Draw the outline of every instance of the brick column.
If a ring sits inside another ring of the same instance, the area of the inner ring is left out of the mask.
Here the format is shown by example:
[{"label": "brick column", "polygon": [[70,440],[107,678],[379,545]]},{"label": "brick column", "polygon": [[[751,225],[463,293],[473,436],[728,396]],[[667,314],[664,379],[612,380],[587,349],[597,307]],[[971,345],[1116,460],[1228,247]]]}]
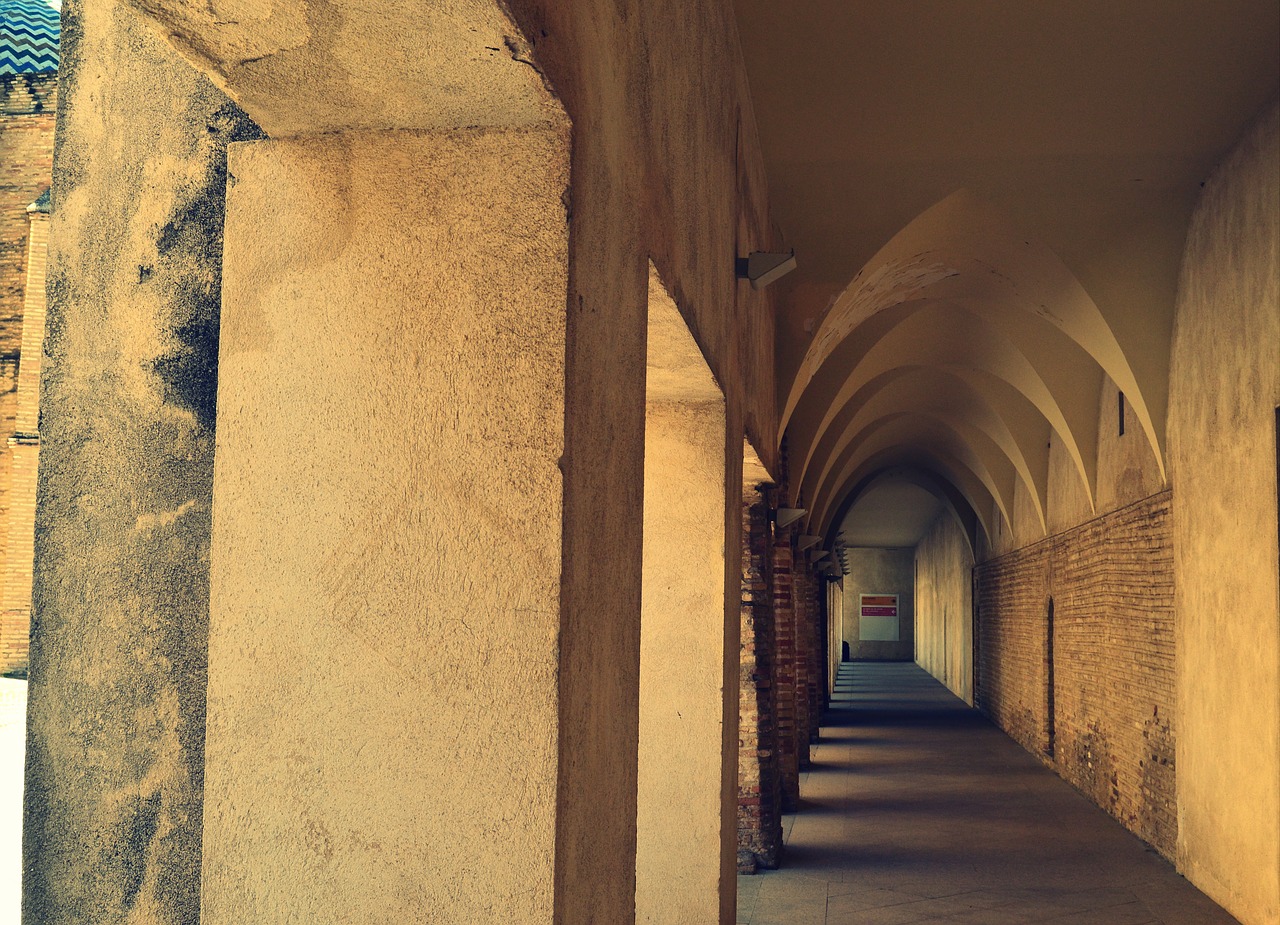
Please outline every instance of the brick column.
[{"label": "brick column", "polygon": [[799,799],[799,758],[797,746],[797,673],[795,597],[792,583],[793,551],[788,541],[784,540],[773,545],[773,594],[776,641],[775,685],[776,695],[776,724],[782,812],[795,812]]},{"label": "brick column", "polygon": [[752,492],[752,497],[744,498],[743,513],[740,708],[738,784],[738,871],[753,874],[759,867],[776,868],[782,845],[781,804],[775,685],[777,636],[775,627],[770,525],[767,505]]},{"label": "brick column", "polygon": [[814,683],[813,644],[812,636],[813,610],[808,567],[803,554],[798,554],[798,560],[794,562],[792,570],[792,588],[794,621],[795,703],[795,726],[794,731],[798,768],[803,770],[808,768],[810,761],[810,733],[813,712],[811,690]]},{"label": "brick column", "polygon": [[823,600],[825,580],[816,575],[810,567],[806,570],[805,583],[808,619],[806,627],[808,674],[808,742],[813,743],[818,741],[822,714],[825,702],[824,631],[826,616]]},{"label": "brick column", "polygon": [[18,378],[15,431],[7,441],[12,462],[8,502],[7,554],[4,561],[2,609],[0,613],[0,671],[26,668],[28,664],[37,471],[39,452],[38,420],[39,412],[39,384],[46,309],[45,291],[49,222],[49,197],[46,193],[27,209],[31,221],[27,252],[27,275],[23,313],[21,357]]}]

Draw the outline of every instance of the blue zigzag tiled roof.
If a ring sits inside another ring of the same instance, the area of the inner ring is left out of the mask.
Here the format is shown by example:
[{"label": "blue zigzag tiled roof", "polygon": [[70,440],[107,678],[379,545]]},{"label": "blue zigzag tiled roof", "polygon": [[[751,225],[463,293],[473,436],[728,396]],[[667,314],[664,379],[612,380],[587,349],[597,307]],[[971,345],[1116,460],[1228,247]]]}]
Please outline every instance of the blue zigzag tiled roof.
[{"label": "blue zigzag tiled roof", "polygon": [[0,0],[0,75],[7,74],[51,73],[57,71],[60,22],[60,13],[41,0]]}]

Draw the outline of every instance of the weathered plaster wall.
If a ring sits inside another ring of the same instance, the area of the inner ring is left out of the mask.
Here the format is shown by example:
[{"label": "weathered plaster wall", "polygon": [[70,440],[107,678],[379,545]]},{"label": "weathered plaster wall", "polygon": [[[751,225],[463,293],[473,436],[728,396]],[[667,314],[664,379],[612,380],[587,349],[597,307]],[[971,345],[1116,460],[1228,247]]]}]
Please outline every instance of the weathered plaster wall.
[{"label": "weathered plaster wall", "polygon": [[69,0],[63,8],[61,89],[51,231],[48,323],[42,383],[43,400],[24,824],[24,917],[50,925],[107,922],[189,923],[198,916],[202,810],[209,535],[226,143],[255,131],[242,114],[148,31],[131,12],[109,1],[86,4]]},{"label": "weathered plaster wall", "polygon": [[[597,896],[567,901],[564,921],[625,921],[607,899],[632,876],[625,855],[593,849],[603,820],[616,821],[599,810],[635,792],[623,733],[637,709],[635,695],[639,659],[640,537],[644,402],[644,343],[648,261],[655,263],[725,395],[727,431],[747,436],[776,474],[773,292],[756,292],[733,276],[734,257],[777,244],[767,212],[766,187],[730,3],[687,4],[669,0],[623,7],[601,1],[519,0],[510,4],[535,56],[574,124],[566,397],[564,619],[561,655],[563,709],[610,717],[616,728],[606,739],[561,733],[572,791],[590,799],[563,800],[557,875],[596,885]],[[724,495],[727,549],[737,548],[741,522],[738,447],[730,447]],[[722,857],[721,921],[735,921],[733,850]],[[726,556],[726,620],[738,620],[738,561]],[[736,798],[736,773],[731,761],[723,769],[726,820],[732,820]],[[585,728],[591,724],[562,713],[562,725]],[[736,752],[735,722],[721,727]],[[727,685],[728,708],[736,715],[736,693]],[[726,650],[736,673],[736,643]]]},{"label": "weathered plaster wall", "polygon": [[[873,549],[873,548],[848,549],[849,574],[844,577],[844,641],[848,641],[853,659],[887,660],[911,660],[915,657],[914,554],[912,548]],[[899,641],[869,641],[860,639],[860,595],[874,593],[899,594]]]},{"label": "weathered plaster wall", "polygon": [[[774,468],[773,298],[734,279],[734,257],[777,244],[767,213],[764,180],[730,4],[653,3],[635,9],[612,4],[527,0],[510,4],[524,36],[512,36],[516,47],[486,49],[526,76],[531,60],[564,104],[574,123],[568,284],[564,381],[564,500],[559,668],[559,778],[555,859],[557,913],[565,921],[622,921],[630,912],[634,872],[635,752],[638,698],[646,270],[649,257],[659,266],[725,393],[728,432],[748,434]],[[94,7],[108,47],[70,62],[111,106],[82,106],[83,118],[110,115],[141,137],[176,124],[203,126],[190,112],[201,95],[133,63],[131,44],[149,50],[155,43],[120,11],[110,4]],[[396,112],[387,88],[414,93],[376,36],[358,31],[344,34],[343,60],[380,63],[376,82],[353,76],[335,102],[364,117],[363,103],[377,98],[380,119]],[[123,162],[116,179],[119,191],[135,187],[145,153],[121,146],[101,124],[85,153]],[[289,112],[286,87],[299,87],[296,74],[273,80],[271,70],[299,57],[283,54],[257,70],[265,84],[280,91],[271,112],[306,113],[315,100],[314,87],[307,87],[308,105]],[[730,549],[741,531],[736,487],[725,476],[724,519]],[[737,562],[726,560],[725,616],[737,619]],[[735,799],[733,761],[721,766],[723,811],[731,819]],[[733,920],[732,850],[726,888],[721,891],[721,919]],[[193,61],[201,58],[198,37],[188,29],[176,39]],[[474,50],[489,37],[464,32],[448,47]],[[178,3],[186,26],[208,12]],[[57,491],[60,504],[80,496],[69,480]],[[737,447],[726,455],[726,472],[737,472]],[[287,129],[301,133],[334,126],[305,123]],[[736,692],[725,689],[726,710],[736,715]],[[192,272],[193,281],[217,276],[213,267]],[[448,124],[473,124],[465,107]],[[722,738],[735,738],[735,722],[722,723]],[[295,4],[268,31],[287,26]],[[444,118],[419,106],[411,110],[428,119]],[[363,55],[355,46],[371,39],[374,51]],[[182,80],[207,89],[177,65]],[[121,259],[113,264],[134,271],[140,264]],[[198,162],[165,161],[175,171]],[[65,172],[79,168],[67,157]],[[173,580],[188,580],[180,567]]]},{"label": "weathered plaster wall", "polygon": [[1189,879],[1248,925],[1280,921],[1280,603],[1277,598],[1277,409],[1280,405],[1280,106],[1271,105],[1207,180],[1190,225],[1178,294],[1171,375],[1170,468],[1174,489],[1174,544],[1177,593],[1178,693],[1179,865]]},{"label": "weathered plaster wall", "polygon": [[953,515],[944,510],[918,543],[915,552],[915,658],[917,663],[967,703],[973,704],[973,635],[972,578],[973,556],[967,540]]}]

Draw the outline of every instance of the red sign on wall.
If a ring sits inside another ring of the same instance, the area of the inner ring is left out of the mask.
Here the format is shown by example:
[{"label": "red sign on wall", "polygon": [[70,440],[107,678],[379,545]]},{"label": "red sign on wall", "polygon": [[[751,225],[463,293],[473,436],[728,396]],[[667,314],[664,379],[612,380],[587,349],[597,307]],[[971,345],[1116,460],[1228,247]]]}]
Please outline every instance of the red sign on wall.
[{"label": "red sign on wall", "polygon": [[863,594],[860,598],[860,608],[861,616],[898,617],[898,595],[885,595]]}]

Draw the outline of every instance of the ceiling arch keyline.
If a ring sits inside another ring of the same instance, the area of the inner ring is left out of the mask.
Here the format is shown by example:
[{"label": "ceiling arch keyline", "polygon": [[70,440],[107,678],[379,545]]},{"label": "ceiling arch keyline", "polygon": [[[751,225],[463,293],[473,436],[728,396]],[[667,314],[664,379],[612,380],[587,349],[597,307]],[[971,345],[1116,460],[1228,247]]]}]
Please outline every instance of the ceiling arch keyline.
[{"label": "ceiling arch keyline", "polygon": [[1013,465],[1037,506],[1037,512],[1043,522],[1048,488],[1048,453],[1045,437],[1050,428],[1048,421],[1030,440],[1015,433],[987,394],[972,385],[957,371],[939,367],[913,366],[891,370],[873,379],[856,394],[826,432],[815,453],[817,464],[809,467],[801,477],[800,486],[806,497],[818,497],[818,487],[826,483],[842,455],[848,451],[871,423],[898,410],[939,413],[954,416],[958,425],[979,429],[996,444]]}]

